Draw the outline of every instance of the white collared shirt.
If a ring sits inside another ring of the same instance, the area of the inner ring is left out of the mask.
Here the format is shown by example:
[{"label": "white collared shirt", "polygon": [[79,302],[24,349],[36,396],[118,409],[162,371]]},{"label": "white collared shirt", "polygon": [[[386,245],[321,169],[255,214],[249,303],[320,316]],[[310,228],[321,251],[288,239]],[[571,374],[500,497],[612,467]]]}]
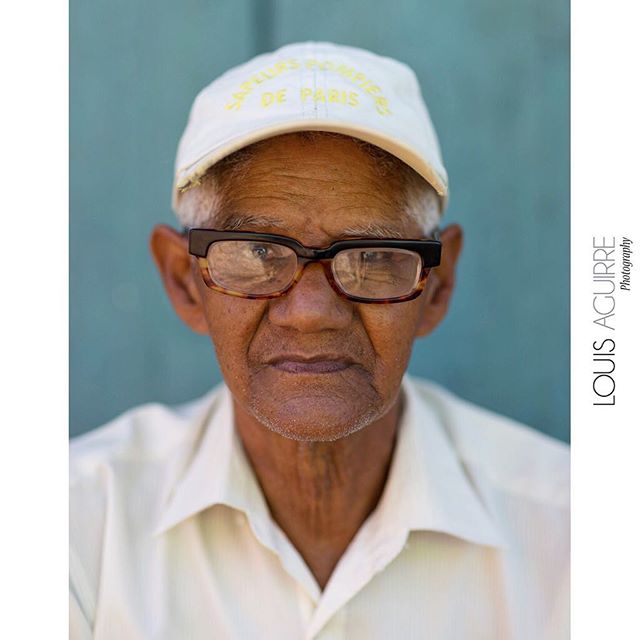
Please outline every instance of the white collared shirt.
[{"label": "white collared shirt", "polygon": [[71,640],[98,640],[313,639],[563,640],[569,637],[569,458],[567,446],[528,428],[466,402],[433,384],[406,376],[402,384],[406,400],[391,469],[379,504],[357,533],[322,591],[297,550],[271,517],[263,495],[234,428],[231,396],[224,384],[190,405],[177,409],[155,404],[135,408],[108,424],[71,442]]}]

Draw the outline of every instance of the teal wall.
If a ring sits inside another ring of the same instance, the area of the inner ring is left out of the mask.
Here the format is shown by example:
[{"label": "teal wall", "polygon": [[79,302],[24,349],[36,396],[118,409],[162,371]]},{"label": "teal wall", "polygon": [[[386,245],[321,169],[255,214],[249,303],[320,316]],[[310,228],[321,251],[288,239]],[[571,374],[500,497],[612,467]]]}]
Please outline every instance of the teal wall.
[{"label": "teal wall", "polygon": [[417,344],[410,366],[412,372],[438,381],[465,397],[562,439],[568,440],[569,388],[569,5],[568,0],[394,0],[386,3],[361,0],[152,0],[71,0],[70,137],[70,201],[70,429],[74,435],[95,427],[128,408],[146,401],[181,402],[202,393],[221,378],[208,339],[191,334],[172,313],[148,253],[148,233],[155,222],[173,223],[170,198],[174,152],[195,93],[218,74],[256,54],[301,39],[329,40],[366,48],[405,61],[417,72],[441,141],[453,189],[447,218],[465,226],[466,244],[459,272],[459,286],[448,319],[433,335]]}]

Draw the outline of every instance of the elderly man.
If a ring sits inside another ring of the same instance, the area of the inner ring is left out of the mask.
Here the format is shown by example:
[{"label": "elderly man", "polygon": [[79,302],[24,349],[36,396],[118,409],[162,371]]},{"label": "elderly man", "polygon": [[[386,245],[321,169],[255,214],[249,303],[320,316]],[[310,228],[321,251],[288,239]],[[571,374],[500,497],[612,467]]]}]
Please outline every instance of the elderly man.
[{"label": "elderly man", "polygon": [[550,639],[568,638],[568,459],[566,446],[405,374],[414,339],[430,334],[445,317],[454,285],[463,232],[456,224],[437,230],[447,196],[447,180],[433,129],[413,73],[404,65],[359,49],[307,42],[261,56],[217,79],[197,97],[178,151],[173,205],[184,229],[156,226],[150,247],[174,310],[189,328],[212,339],[225,383],[184,407],[142,406],[74,442],[72,449],[71,551],[71,637],[105,639],[312,638]]}]

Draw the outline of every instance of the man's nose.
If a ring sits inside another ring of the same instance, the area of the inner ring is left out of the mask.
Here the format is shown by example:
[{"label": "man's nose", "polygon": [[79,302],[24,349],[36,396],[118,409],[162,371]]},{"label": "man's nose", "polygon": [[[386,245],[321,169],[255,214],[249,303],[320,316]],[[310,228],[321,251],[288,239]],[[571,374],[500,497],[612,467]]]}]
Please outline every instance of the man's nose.
[{"label": "man's nose", "polygon": [[275,325],[298,330],[304,333],[309,333],[335,329],[344,329],[351,323],[353,311],[353,304],[348,300],[338,295],[332,288],[328,281],[320,264],[312,263],[306,266],[300,279],[285,296],[272,300],[269,309],[269,320]]}]

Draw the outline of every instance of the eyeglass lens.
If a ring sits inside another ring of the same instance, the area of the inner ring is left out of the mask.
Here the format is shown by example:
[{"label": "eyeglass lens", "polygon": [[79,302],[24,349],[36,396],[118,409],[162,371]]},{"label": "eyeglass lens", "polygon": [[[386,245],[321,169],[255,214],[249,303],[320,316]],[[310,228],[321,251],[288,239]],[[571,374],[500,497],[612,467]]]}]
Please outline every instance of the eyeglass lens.
[{"label": "eyeglass lens", "polygon": [[[248,295],[270,295],[286,289],[295,278],[298,262],[297,254],[290,248],[276,243],[244,240],[224,240],[211,244],[207,254],[208,271],[211,279],[222,288]],[[404,249],[388,248],[351,248],[339,252],[332,261],[332,273],[339,287],[348,295],[370,299],[383,299],[400,297],[410,294],[419,282],[422,262],[419,254]]]},{"label": "eyeglass lens", "polygon": [[421,266],[420,256],[414,252],[403,249],[387,248],[355,248],[342,251],[335,256],[332,266],[334,277],[338,282],[340,286],[347,294],[363,298],[378,299],[384,299],[404,296],[412,292],[419,281]]}]

